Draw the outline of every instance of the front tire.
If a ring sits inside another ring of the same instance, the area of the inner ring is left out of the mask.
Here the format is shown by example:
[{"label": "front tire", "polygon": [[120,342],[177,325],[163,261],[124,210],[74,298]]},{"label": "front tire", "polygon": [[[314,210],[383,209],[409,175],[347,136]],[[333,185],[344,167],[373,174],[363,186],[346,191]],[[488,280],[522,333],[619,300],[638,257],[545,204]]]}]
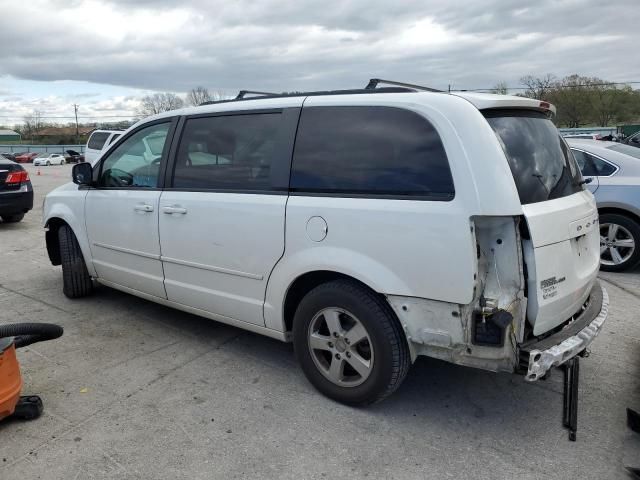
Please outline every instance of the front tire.
[{"label": "front tire", "polygon": [[24,218],[25,214],[23,212],[22,214],[10,215],[4,215],[1,217],[4,223],[15,223],[19,222]]},{"label": "front tire", "polygon": [[90,277],[78,242],[73,232],[69,226],[63,224],[58,231],[58,235],[63,277],[63,293],[69,298],[77,298],[86,296],[90,294],[93,288],[92,281]]},{"label": "front tire", "polygon": [[395,391],[406,377],[410,364],[410,354],[405,336],[390,306],[380,296],[352,280],[338,280],[320,285],[307,294],[299,304],[294,317],[293,338],[296,355],[307,378],[319,391],[328,397],[345,404],[361,406],[380,401]]},{"label": "front tire", "polygon": [[624,215],[611,213],[601,215],[599,220],[600,224],[600,238],[601,270],[605,271],[618,272],[630,269],[637,265],[640,260],[640,226],[636,221]]}]

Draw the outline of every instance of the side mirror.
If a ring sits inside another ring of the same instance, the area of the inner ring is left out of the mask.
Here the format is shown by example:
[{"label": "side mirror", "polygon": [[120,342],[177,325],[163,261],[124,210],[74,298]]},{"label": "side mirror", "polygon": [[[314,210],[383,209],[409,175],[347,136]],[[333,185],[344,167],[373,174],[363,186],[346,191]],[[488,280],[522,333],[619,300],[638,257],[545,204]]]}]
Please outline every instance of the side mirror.
[{"label": "side mirror", "polygon": [[82,162],[77,164],[73,166],[72,171],[72,179],[75,184],[88,186],[92,183],[93,173],[92,167],[90,163],[86,162]]}]

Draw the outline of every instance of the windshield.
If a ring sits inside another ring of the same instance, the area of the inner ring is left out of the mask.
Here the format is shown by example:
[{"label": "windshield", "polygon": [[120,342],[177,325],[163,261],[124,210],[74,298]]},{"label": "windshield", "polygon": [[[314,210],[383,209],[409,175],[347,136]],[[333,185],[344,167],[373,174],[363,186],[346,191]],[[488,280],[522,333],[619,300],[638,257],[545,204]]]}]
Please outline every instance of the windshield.
[{"label": "windshield", "polygon": [[617,144],[606,147],[611,150],[632,156],[636,158],[640,159],[640,148],[639,148],[624,144]]},{"label": "windshield", "polygon": [[37,155],[36,158],[45,158],[49,157],[50,154],[48,153],[41,153]]},{"label": "windshield", "polygon": [[582,177],[568,146],[559,134],[556,128],[546,115],[537,112],[517,111],[488,111],[483,113],[500,141],[507,158],[522,204],[530,204],[568,196],[585,189],[581,183]]}]

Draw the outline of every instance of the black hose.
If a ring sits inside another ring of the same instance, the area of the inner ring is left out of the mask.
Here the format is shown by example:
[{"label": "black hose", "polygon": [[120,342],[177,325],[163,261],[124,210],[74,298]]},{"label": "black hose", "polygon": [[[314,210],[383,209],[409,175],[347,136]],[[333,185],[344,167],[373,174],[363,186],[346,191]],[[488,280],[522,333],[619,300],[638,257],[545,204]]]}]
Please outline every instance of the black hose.
[{"label": "black hose", "polygon": [[52,340],[60,337],[63,333],[63,327],[54,324],[40,323],[20,323],[18,324],[10,324],[0,325],[0,338],[14,337],[14,343],[16,348],[24,347],[38,342]]}]

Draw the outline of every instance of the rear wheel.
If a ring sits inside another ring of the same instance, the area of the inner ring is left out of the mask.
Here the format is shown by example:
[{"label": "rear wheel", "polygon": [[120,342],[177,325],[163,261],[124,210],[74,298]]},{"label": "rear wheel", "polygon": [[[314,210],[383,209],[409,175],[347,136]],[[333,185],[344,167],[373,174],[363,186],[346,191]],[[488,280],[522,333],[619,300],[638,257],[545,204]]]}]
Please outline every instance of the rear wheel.
[{"label": "rear wheel", "polygon": [[618,272],[634,267],[640,260],[640,225],[629,217],[621,214],[604,214],[600,216],[600,242],[601,270]]},{"label": "rear wheel", "polygon": [[93,286],[92,281],[90,277],[78,242],[73,232],[69,226],[64,225],[59,228],[58,232],[63,278],[63,293],[70,298],[77,298],[85,296],[91,293]]},{"label": "rear wheel", "polygon": [[10,215],[4,215],[1,217],[4,223],[15,223],[19,222],[23,219],[25,214],[23,212],[22,214]]},{"label": "rear wheel", "polygon": [[391,308],[376,294],[358,283],[348,280],[338,280],[318,286],[305,296],[298,306],[294,319],[293,335],[295,351],[304,373],[311,383],[326,396],[343,403],[354,405],[366,405],[382,400],[397,389],[407,374],[410,364],[410,356],[408,346],[402,330]]}]

